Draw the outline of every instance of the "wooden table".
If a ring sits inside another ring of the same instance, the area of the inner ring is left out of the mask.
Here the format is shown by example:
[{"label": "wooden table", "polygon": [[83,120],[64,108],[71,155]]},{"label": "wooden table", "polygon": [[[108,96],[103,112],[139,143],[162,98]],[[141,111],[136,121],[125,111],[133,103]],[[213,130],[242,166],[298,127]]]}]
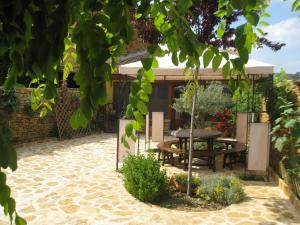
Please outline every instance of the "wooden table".
[{"label": "wooden table", "polygon": [[[194,129],[193,134],[193,138],[207,142],[207,151],[205,152],[201,152],[207,154],[208,161],[207,165],[215,171],[216,171],[215,162],[215,156],[213,148],[213,142],[217,137],[221,136],[222,133],[218,131],[212,130],[198,129]],[[179,144],[181,149],[185,149],[185,151],[188,151],[187,146],[188,139],[190,138],[190,129],[181,129],[183,130],[178,130],[175,134],[175,135],[179,140]],[[184,157],[184,161],[185,165],[187,164],[186,159],[186,157]]]}]

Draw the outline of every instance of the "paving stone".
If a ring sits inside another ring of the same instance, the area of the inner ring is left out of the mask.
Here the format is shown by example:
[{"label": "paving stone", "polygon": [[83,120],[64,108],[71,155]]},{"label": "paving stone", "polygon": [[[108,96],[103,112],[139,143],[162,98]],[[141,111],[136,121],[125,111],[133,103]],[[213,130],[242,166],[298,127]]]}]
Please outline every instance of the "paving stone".
[{"label": "paving stone", "polygon": [[[242,224],[300,224],[300,215],[277,186],[273,183],[257,182],[243,182],[247,199],[240,203],[215,211],[192,212],[173,209],[172,210],[140,202],[133,197],[125,190],[121,175],[115,169],[116,146],[117,140],[115,134],[100,134],[86,137],[62,141],[49,141],[44,143],[28,145],[17,149],[18,155],[18,170],[12,173],[8,171],[8,183],[12,188],[12,195],[16,198],[18,213],[27,219],[29,225],[49,224],[54,225],[91,225],[130,224],[134,225],[153,224],[165,225],[202,224]],[[222,167],[222,158],[217,158],[217,173],[232,175],[239,173],[239,168],[231,171]],[[204,166],[192,172],[198,177],[215,174]],[[164,167],[169,175],[184,172],[180,169],[166,164]],[[8,219],[0,210],[0,225],[8,225]],[[143,140],[139,146],[144,146]],[[157,143],[152,143],[153,148]]]}]

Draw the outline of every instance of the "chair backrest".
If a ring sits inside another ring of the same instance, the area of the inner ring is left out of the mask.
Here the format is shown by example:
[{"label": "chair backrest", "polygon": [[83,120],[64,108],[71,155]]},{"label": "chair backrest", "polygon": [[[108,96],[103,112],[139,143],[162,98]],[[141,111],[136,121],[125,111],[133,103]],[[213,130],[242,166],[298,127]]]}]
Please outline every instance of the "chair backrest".
[{"label": "chair backrest", "polygon": [[236,132],[236,138],[237,142],[244,144],[248,143],[247,142],[248,128],[247,126],[249,126],[248,123],[249,125],[248,121],[250,121],[251,117],[251,113],[237,113]]},{"label": "chair backrest", "polygon": [[164,113],[162,112],[152,112],[152,141],[157,142],[162,142],[164,139]]},{"label": "chair backrest", "polygon": [[269,164],[270,139],[270,124],[268,123],[251,123],[250,126],[249,142],[248,163],[248,170],[263,171],[267,171]]}]

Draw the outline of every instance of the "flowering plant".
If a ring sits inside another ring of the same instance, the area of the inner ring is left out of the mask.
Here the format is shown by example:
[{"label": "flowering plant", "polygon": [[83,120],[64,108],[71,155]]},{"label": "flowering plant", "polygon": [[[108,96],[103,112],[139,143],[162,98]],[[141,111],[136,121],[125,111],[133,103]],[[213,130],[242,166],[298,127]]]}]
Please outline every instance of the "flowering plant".
[{"label": "flowering plant", "polygon": [[225,133],[228,133],[230,130],[232,126],[231,121],[232,114],[230,110],[226,108],[223,112],[214,114],[217,122],[215,126],[216,129],[221,131]]}]

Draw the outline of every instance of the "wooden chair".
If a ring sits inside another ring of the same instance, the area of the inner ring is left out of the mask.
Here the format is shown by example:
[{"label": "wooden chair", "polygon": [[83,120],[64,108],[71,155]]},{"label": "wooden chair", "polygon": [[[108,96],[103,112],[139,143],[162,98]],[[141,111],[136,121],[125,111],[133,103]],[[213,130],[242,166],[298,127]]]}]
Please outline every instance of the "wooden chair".
[{"label": "wooden chair", "polygon": [[171,164],[172,165],[174,165],[174,154],[178,155],[179,156],[183,156],[185,164],[186,164],[187,154],[184,149],[182,149],[178,148],[179,144],[179,141],[177,140],[171,140],[173,141],[160,142],[157,146],[159,150],[158,159],[159,161],[162,154],[162,165],[163,165],[167,162]]},{"label": "wooden chair", "polygon": [[233,164],[240,162],[246,165],[246,159],[247,149],[247,145],[245,144],[239,143],[235,143],[231,149],[227,149],[223,151],[224,155],[223,163],[223,167],[224,169],[227,165],[232,171],[233,167]]},{"label": "wooden chair", "polygon": [[[215,142],[217,142],[222,143],[226,145],[226,149],[223,150],[224,154],[223,164],[223,168],[227,167],[228,165],[231,170],[233,168],[233,164],[239,162],[246,163],[247,144],[247,132],[249,118],[251,117],[251,114],[247,113],[238,113],[237,116],[236,137],[234,138],[222,138],[224,137],[217,138]],[[229,160],[229,162],[226,161]]]}]

